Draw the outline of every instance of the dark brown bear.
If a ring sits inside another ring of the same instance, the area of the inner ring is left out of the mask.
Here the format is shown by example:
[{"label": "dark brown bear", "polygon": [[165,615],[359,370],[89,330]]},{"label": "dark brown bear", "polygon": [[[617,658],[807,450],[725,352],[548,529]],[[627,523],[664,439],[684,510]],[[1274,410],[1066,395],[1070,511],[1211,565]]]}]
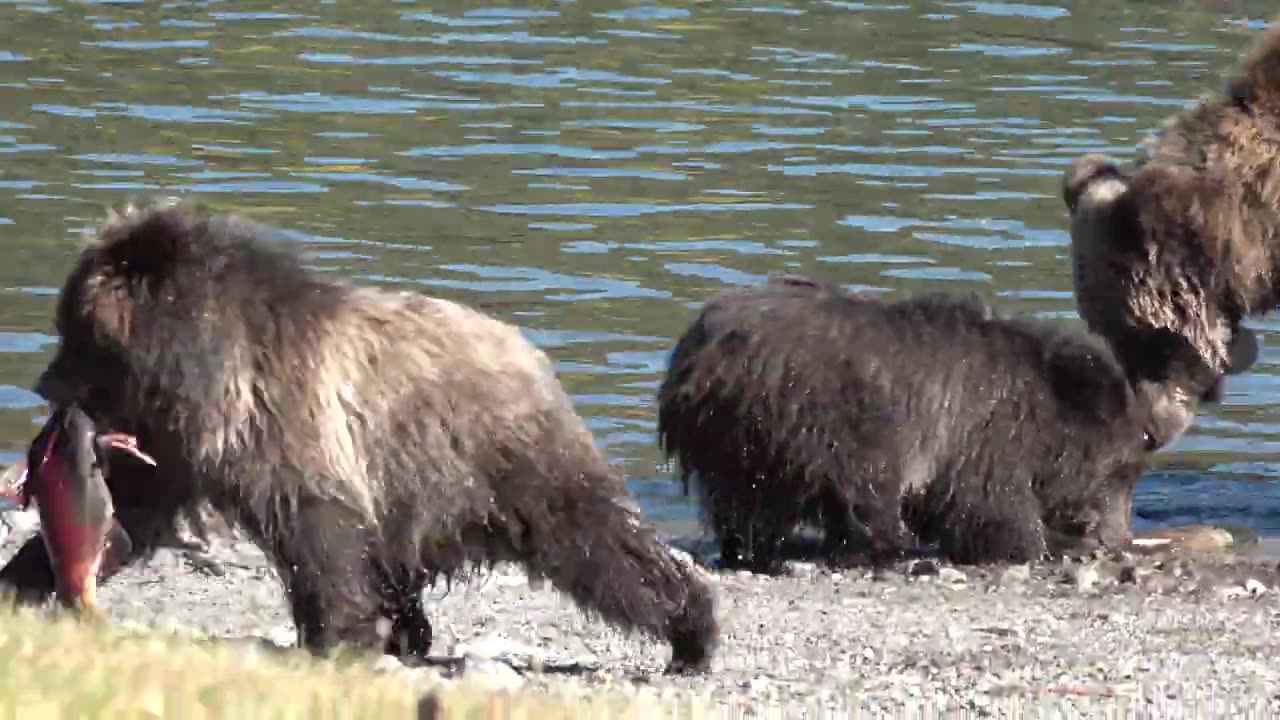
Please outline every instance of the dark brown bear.
[{"label": "dark brown bear", "polygon": [[[1192,355],[1176,359],[1184,364],[1196,358],[1219,374],[1245,371],[1257,357],[1256,337],[1240,324],[1245,317],[1267,313],[1280,301],[1280,26],[1272,26],[1260,34],[1223,90],[1168,118],[1159,132],[1147,141],[1134,168],[1126,174],[1108,157],[1094,153],[1075,160],[1063,177],[1063,199],[1070,213],[1074,275],[1080,313],[1091,328],[1108,338],[1133,375],[1159,380],[1172,358],[1165,353],[1151,351],[1152,343],[1188,347]],[[1178,335],[1180,342],[1169,343],[1161,336]],[[1217,386],[1209,388],[1210,398],[1218,394]]]},{"label": "dark brown bear", "polygon": [[[105,224],[67,278],[55,313],[60,344],[36,389],[54,407],[78,403],[99,427],[133,434],[159,466],[113,458],[109,477],[120,520],[141,548],[170,533],[176,519],[211,505],[250,535],[274,562],[285,586],[301,645],[319,653],[341,645],[425,656],[432,638],[419,598],[426,582],[495,561],[515,560],[614,625],[666,639],[673,649],[669,671],[705,671],[719,637],[711,592],[694,570],[667,551],[631,504],[621,476],[607,464],[558,381],[549,360],[513,327],[452,301],[345,284],[304,269],[295,246],[237,215],[210,215],[188,203],[131,206]],[[32,541],[0,573],[0,579],[30,600],[53,588],[48,557],[39,541]]]},{"label": "dark brown bear", "polygon": [[928,295],[892,303],[849,296],[833,286],[794,276],[774,276],[764,285],[712,298],[676,345],[659,392],[658,438],[667,455],[677,459],[686,485],[696,475],[706,520],[720,541],[725,565],[776,573],[781,543],[802,523],[822,527],[827,558],[837,566],[869,559],[877,565],[898,558],[916,542],[939,543],[947,558],[961,563],[1028,562],[1046,555],[1125,546],[1131,538],[1131,496],[1148,454],[1177,437],[1189,424],[1194,405],[1179,400],[1181,387],[1128,382],[1122,367],[1102,340],[1041,319],[1002,319],[976,299]]}]

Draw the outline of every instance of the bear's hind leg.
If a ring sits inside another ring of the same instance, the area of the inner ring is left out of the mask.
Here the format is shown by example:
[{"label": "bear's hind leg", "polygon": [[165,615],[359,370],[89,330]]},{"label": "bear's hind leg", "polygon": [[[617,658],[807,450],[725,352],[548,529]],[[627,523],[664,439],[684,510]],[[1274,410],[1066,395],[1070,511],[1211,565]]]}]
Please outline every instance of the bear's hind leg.
[{"label": "bear's hind leg", "polygon": [[748,570],[757,574],[774,575],[781,573],[783,569],[780,553],[783,540],[780,526],[781,522],[776,513],[764,512],[750,513],[740,512],[734,516],[722,517],[723,511],[717,509],[716,532],[721,548],[721,568],[728,570]]},{"label": "bear's hind leg", "polygon": [[564,446],[565,438],[556,437],[521,455],[514,456],[506,478],[495,485],[510,490],[499,497],[500,511],[509,518],[520,518],[526,540],[520,554],[530,574],[545,577],[582,609],[598,615],[619,628],[666,639],[671,645],[670,673],[702,672],[708,669],[719,638],[712,591],[705,581],[658,540],[655,531],[629,506],[625,486],[588,442],[578,442],[578,452],[543,453],[540,448]]}]

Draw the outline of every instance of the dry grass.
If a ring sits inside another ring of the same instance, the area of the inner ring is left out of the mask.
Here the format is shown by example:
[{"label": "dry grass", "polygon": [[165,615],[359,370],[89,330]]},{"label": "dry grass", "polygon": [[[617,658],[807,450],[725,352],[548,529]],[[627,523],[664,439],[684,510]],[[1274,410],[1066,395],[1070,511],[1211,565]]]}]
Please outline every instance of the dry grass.
[{"label": "dry grass", "polygon": [[109,626],[20,609],[0,612],[0,718],[15,720],[69,718],[182,718],[186,720],[271,718],[300,720],[437,717],[446,720],[481,718],[541,719],[703,717],[687,700],[669,702],[598,694],[575,702],[535,692],[495,693],[461,681],[430,690],[438,711],[429,713],[422,689],[396,675],[376,672],[365,663],[316,660],[301,652],[273,653],[229,643],[203,643],[173,635],[125,633]]}]

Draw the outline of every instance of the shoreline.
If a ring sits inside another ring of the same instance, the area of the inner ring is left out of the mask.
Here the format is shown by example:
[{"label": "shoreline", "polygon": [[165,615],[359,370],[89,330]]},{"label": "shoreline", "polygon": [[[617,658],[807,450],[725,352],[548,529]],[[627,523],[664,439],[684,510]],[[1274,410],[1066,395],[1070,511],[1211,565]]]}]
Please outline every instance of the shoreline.
[{"label": "shoreline", "polygon": [[[547,584],[531,587],[522,571],[511,565],[427,590],[425,597],[434,628],[433,665],[407,668],[387,656],[376,663],[424,689],[459,675],[496,690],[535,689],[563,697],[607,690],[710,701],[715,713],[732,717],[812,716],[858,709],[876,712],[919,710],[997,714],[1047,707],[1150,713],[1160,717],[1247,717],[1280,712],[1280,642],[1280,566],[1248,556],[1156,553],[1126,561],[1053,562],[1026,566],[960,567],[929,560],[908,561],[876,578],[870,571],[831,572],[819,564],[792,561],[786,576],[769,577],[743,572],[707,571],[717,596],[723,638],[711,671],[703,676],[669,677],[662,674],[669,652],[664,643],[626,635],[584,614]],[[111,622],[129,628],[240,640],[292,647],[293,630],[278,582],[258,548],[234,538],[218,538],[204,561],[185,551],[161,550],[151,562],[131,567],[100,588],[99,598]],[[5,562],[32,529],[26,527],[0,540],[0,562]]]}]

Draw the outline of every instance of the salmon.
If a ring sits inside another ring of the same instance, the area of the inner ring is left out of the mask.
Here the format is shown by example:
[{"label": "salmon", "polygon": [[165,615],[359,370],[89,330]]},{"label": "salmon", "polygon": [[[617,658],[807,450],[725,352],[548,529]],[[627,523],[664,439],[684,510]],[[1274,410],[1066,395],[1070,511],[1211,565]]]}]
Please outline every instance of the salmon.
[{"label": "salmon", "polygon": [[132,550],[132,543],[128,534],[118,522],[105,477],[106,451],[124,451],[154,466],[155,460],[139,449],[135,437],[120,433],[99,433],[91,419],[79,407],[69,406],[54,411],[29,448],[25,476],[21,481],[19,505],[26,508],[33,499],[37,504],[41,533],[54,570],[56,598],[66,608],[98,614],[96,592],[98,579],[112,576],[125,564]]}]

